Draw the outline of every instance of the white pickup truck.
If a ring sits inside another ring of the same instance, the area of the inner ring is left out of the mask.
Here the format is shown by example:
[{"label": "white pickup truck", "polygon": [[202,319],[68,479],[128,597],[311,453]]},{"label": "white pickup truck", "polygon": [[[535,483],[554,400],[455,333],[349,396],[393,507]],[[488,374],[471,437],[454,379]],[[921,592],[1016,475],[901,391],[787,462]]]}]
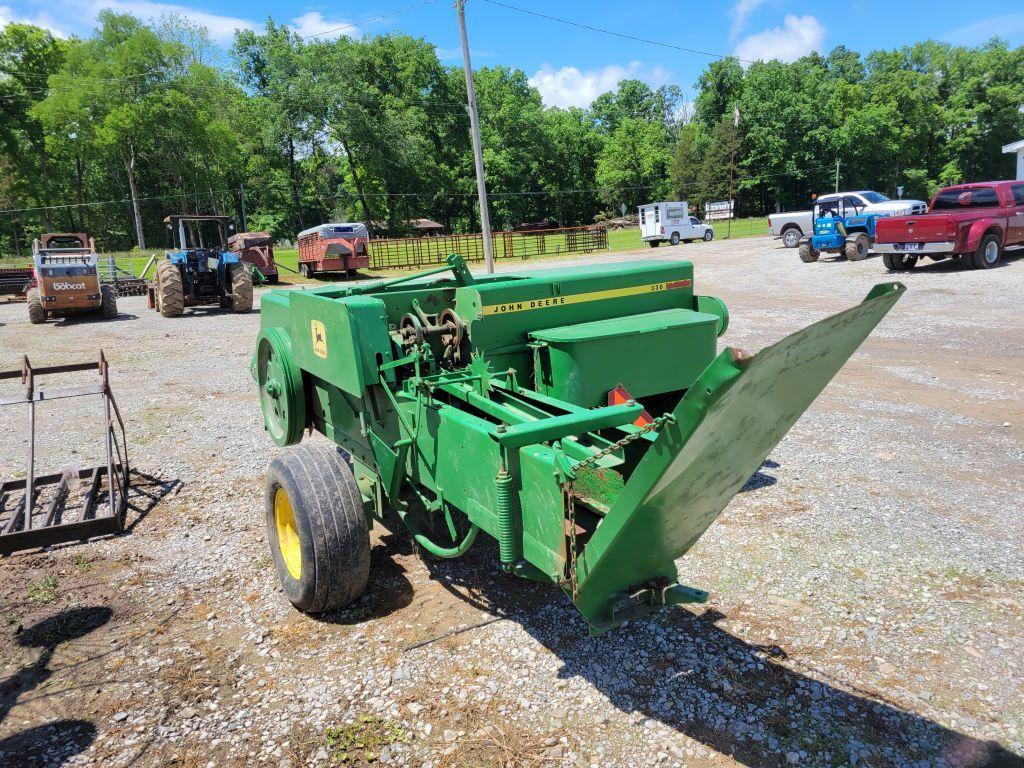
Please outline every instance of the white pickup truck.
[{"label": "white pickup truck", "polygon": [[[926,201],[905,199],[893,200],[878,192],[867,190],[835,193],[820,196],[814,201],[821,203],[848,198],[844,201],[847,207],[853,206],[863,209],[864,213],[885,213],[890,216],[913,215],[924,213],[927,207]],[[797,247],[802,236],[812,233],[812,210],[794,212],[770,214],[768,218],[770,231],[775,238],[781,238],[785,247],[790,248]]]},{"label": "white pickup truck", "polygon": [[676,246],[681,241],[687,243],[697,239],[708,241],[714,238],[714,231],[712,226],[702,222],[696,217],[690,215],[687,202],[683,201],[668,202],[664,201],[640,206],[638,210],[642,240],[652,247],[658,247],[662,241]]}]

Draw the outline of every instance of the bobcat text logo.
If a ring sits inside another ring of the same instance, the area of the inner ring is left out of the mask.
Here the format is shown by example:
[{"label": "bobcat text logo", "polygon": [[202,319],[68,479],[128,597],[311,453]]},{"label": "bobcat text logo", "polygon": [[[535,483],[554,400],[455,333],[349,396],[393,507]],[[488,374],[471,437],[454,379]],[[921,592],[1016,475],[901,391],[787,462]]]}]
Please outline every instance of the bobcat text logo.
[{"label": "bobcat text logo", "polygon": [[52,287],[56,290],[84,290],[86,286],[85,282],[75,283],[64,281],[59,282],[54,282]]}]

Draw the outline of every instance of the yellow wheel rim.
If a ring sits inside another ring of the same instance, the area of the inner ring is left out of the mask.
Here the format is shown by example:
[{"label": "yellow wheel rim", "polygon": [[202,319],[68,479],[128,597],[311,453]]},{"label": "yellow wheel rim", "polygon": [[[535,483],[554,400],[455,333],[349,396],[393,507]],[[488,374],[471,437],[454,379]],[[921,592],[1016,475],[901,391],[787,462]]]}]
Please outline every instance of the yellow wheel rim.
[{"label": "yellow wheel rim", "polygon": [[301,577],[302,564],[301,547],[294,513],[289,499],[283,488],[276,489],[274,503],[275,519],[278,543],[283,560],[290,575],[297,580]]}]

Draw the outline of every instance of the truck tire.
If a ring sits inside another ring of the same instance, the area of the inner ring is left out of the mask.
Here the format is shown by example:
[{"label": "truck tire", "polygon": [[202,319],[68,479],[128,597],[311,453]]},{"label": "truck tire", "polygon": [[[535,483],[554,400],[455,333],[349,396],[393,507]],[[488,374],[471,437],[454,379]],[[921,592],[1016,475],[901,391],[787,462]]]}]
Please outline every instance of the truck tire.
[{"label": "truck tire", "polygon": [[905,271],[913,268],[918,261],[918,257],[912,255],[896,253],[884,253],[882,256],[883,263],[886,268],[891,271]]},{"label": "truck tire", "polygon": [[101,316],[105,319],[112,319],[116,318],[118,314],[117,301],[117,296],[113,286],[107,285],[101,285],[101,299],[100,310]]},{"label": "truck tire", "polygon": [[265,489],[265,506],[267,533],[279,579],[286,596],[297,609],[310,613],[319,613],[344,607],[360,596],[368,583],[370,564],[369,530],[358,487],[344,455],[333,445],[304,443],[281,452],[271,463],[267,473]]},{"label": "truck tire", "polygon": [[166,259],[158,263],[157,272],[157,304],[160,314],[164,317],[176,317],[183,314],[184,306],[184,296],[181,276],[177,266]]},{"label": "truck tire", "polygon": [[844,253],[849,261],[860,261],[866,258],[870,250],[871,242],[867,235],[862,233],[855,236],[852,240],[848,241],[844,244]]},{"label": "truck tire", "polygon": [[820,252],[813,248],[809,242],[803,242],[799,244],[798,251],[801,260],[805,263],[810,263],[815,262],[819,259]]},{"label": "truck tire", "polygon": [[680,237],[678,232],[673,232],[670,238],[670,244],[673,246],[677,246],[680,241]]},{"label": "truck tire", "polygon": [[790,225],[784,228],[781,234],[781,237],[784,247],[789,248],[793,248],[797,247],[803,234],[799,227]]},{"label": "truck tire", "polygon": [[251,311],[253,303],[253,288],[252,275],[244,265],[237,265],[231,271],[231,310],[237,313],[247,312]]},{"label": "truck tire", "polygon": [[1001,258],[1002,252],[1001,238],[995,233],[987,233],[981,240],[978,247],[971,257],[966,261],[975,268],[980,269],[989,269],[997,266]]},{"label": "truck tire", "polygon": [[43,324],[46,320],[46,313],[42,305],[38,290],[34,289],[28,292],[27,297],[27,306],[29,321],[33,324]]},{"label": "truck tire", "polygon": [[650,248],[656,248],[660,245],[660,241],[652,240],[647,242]]},{"label": "truck tire", "polygon": [[706,242],[710,242],[714,236],[714,232],[711,228],[705,231],[702,239]]}]

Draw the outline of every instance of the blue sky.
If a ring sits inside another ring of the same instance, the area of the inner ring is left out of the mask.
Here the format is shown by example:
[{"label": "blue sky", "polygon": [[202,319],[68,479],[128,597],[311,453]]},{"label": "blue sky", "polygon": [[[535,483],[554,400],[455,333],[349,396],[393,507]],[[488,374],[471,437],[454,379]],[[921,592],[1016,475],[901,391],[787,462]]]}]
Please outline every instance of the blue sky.
[{"label": "blue sky", "polygon": [[[968,4],[943,0],[842,0],[830,3],[811,3],[804,0],[728,0],[699,3],[663,0],[562,0],[502,0],[511,5],[633,35],[718,54],[735,54],[745,59],[793,59],[812,50],[826,52],[839,43],[862,52],[877,48],[890,48],[930,38],[973,46],[997,34],[1013,45],[1024,44],[1024,12],[1015,4],[993,0],[974,0]],[[468,0],[467,13],[475,67],[501,64],[523,68],[549,105],[586,105],[595,95],[612,88],[622,77],[638,77],[654,86],[677,82],[692,98],[692,85],[710,57],[604,35],[521,13],[481,0]],[[295,4],[272,0],[226,0],[218,3],[148,0],[0,0],[0,27],[11,21],[26,21],[47,27],[61,35],[88,35],[100,8],[111,8],[154,20],[167,13],[178,13],[206,26],[215,42],[229,46],[234,28],[259,26],[269,15],[306,35],[352,35],[398,31],[420,36],[435,44],[446,63],[460,63],[456,19],[451,0],[404,0]]]}]

